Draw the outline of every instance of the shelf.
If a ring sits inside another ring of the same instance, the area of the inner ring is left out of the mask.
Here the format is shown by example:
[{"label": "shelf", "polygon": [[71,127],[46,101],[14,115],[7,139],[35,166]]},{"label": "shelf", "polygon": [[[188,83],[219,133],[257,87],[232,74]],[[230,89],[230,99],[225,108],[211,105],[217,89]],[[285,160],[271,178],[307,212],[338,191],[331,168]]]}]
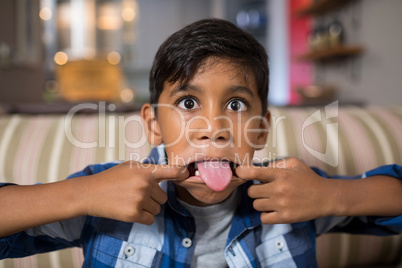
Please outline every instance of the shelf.
[{"label": "shelf", "polygon": [[339,58],[355,56],[360,54],[363,52],[364,48],[361,46],[350,46],[343,45],[335,47],[323,49],[323,50],[314,51],[301,55],[297,58],[300,61],[323,61],[334,60]]},{"label": "shelf", "polygon": [[312,16],[314,16],[323,15],[339,8],[355,0],[319,0],[305,8],[300,10],[296,13],[297,17]]}]

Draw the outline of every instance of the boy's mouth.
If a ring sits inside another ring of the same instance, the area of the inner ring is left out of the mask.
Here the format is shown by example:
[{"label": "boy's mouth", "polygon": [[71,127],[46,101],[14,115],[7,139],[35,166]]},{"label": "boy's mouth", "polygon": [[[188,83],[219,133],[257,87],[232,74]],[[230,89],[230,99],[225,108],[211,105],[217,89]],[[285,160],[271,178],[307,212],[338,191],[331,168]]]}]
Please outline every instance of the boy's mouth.
[{"label": "boy's mouth", "polygon": [[224,160],[206,160],[202,161],[198,161],[190,163],[186,166],[189,171],[190,177],[198,177],[210,188],[215,191],[223,191],[227,187],[235,173],[235,170],[238,165],[230,161]]}]

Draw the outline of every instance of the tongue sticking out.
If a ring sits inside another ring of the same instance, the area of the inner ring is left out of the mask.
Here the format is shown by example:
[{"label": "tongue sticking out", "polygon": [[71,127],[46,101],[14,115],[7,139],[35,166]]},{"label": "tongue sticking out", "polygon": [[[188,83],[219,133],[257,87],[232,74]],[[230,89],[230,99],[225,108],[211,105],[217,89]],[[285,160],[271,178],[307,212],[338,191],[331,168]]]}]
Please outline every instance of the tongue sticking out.
[{"label": "tongue sticking out", "polygon": [[230,166],[228,162],[214,161],[205,161],[203,162],[198,162],[197,167],[198,165],[198,170],[201,178],[205,183],[208,187],[215,191],[223,191],[227,187],[230,182],[232,178],[232,171]]}]

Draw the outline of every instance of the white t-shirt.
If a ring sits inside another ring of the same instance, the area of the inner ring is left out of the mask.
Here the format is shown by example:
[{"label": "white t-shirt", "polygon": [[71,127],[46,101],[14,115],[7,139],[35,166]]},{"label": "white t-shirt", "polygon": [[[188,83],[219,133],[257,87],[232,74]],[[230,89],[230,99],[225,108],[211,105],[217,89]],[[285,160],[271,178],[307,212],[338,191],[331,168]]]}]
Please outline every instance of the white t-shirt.
[{"label": "white t-shirt", "polygon": [[190,205],[180,200],[179,200],[188,211],[192,214],[195,219],[196,231],[195,241],[193,241],[194,249],[194,255],[191,263],[191,267],[204,267],[208,268],[215,267],[228,267],[228,266],[224,257],[224,251],[233,217],[240,200],[240,194],[238,190],[235,190],[228,199],[218,204],[205,207],[201,207]]}]

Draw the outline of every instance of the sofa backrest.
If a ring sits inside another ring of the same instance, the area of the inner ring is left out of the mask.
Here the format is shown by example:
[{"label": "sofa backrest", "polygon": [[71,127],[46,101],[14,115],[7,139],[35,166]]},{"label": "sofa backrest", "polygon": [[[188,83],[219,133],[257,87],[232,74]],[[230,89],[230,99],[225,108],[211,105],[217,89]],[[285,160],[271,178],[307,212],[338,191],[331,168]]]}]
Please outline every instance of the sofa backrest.
[{"label": "sofa backrest", "polygon": [[[76,114],[72,116],[58,115],[32,115],[22,114],[0,115],[0,177],[1,181],[29,184],[50,182],[64,179],[70,174],[83,169],[86,165],[106,161],[143,160],[148,154],[151,148],[146,139],[142,121],[138,113],[128,113],[124,114]],[[363,108],[351,106],[344,107],[333,104],[320,109],[312,107],[294,108],[270,107],[272,115],[270,133],[266,147],[255,154],[256,161],[269,160],[285,156],[301,157],[308,165],[322,168],[330,174],[355,175],[381,165],[394,163],[402,164],[402,106],[386,107],[369,107]],[[64,263],[62,267],[80,266],[82,259],[78,249],[44,256],[36,256],[19,260],[0,261],[0,265],[7,262],[6,268],[13,263],[22,262],[26,268],[31,263],[46,262],[55,264]],[[329,257],[337,249],[329,242],[324,240],[318,248],[319,254],[318,258],[324,267]],[[339,242],[338,250],[343,256],[332,257],[331,264],[335,267],[342,265],[357,257],[353,255],[339,248],[344,244]],[[402,249],[402,239],[399,237],[389,242]],[[398,251],[394,254],[389,254],[387,260],[394,260],[401,257]],[[331,247],[331,254],[325,251]],[[66,258],[70,264],[65,264]],[[360,263],[356,259],[353,263]]]}]

